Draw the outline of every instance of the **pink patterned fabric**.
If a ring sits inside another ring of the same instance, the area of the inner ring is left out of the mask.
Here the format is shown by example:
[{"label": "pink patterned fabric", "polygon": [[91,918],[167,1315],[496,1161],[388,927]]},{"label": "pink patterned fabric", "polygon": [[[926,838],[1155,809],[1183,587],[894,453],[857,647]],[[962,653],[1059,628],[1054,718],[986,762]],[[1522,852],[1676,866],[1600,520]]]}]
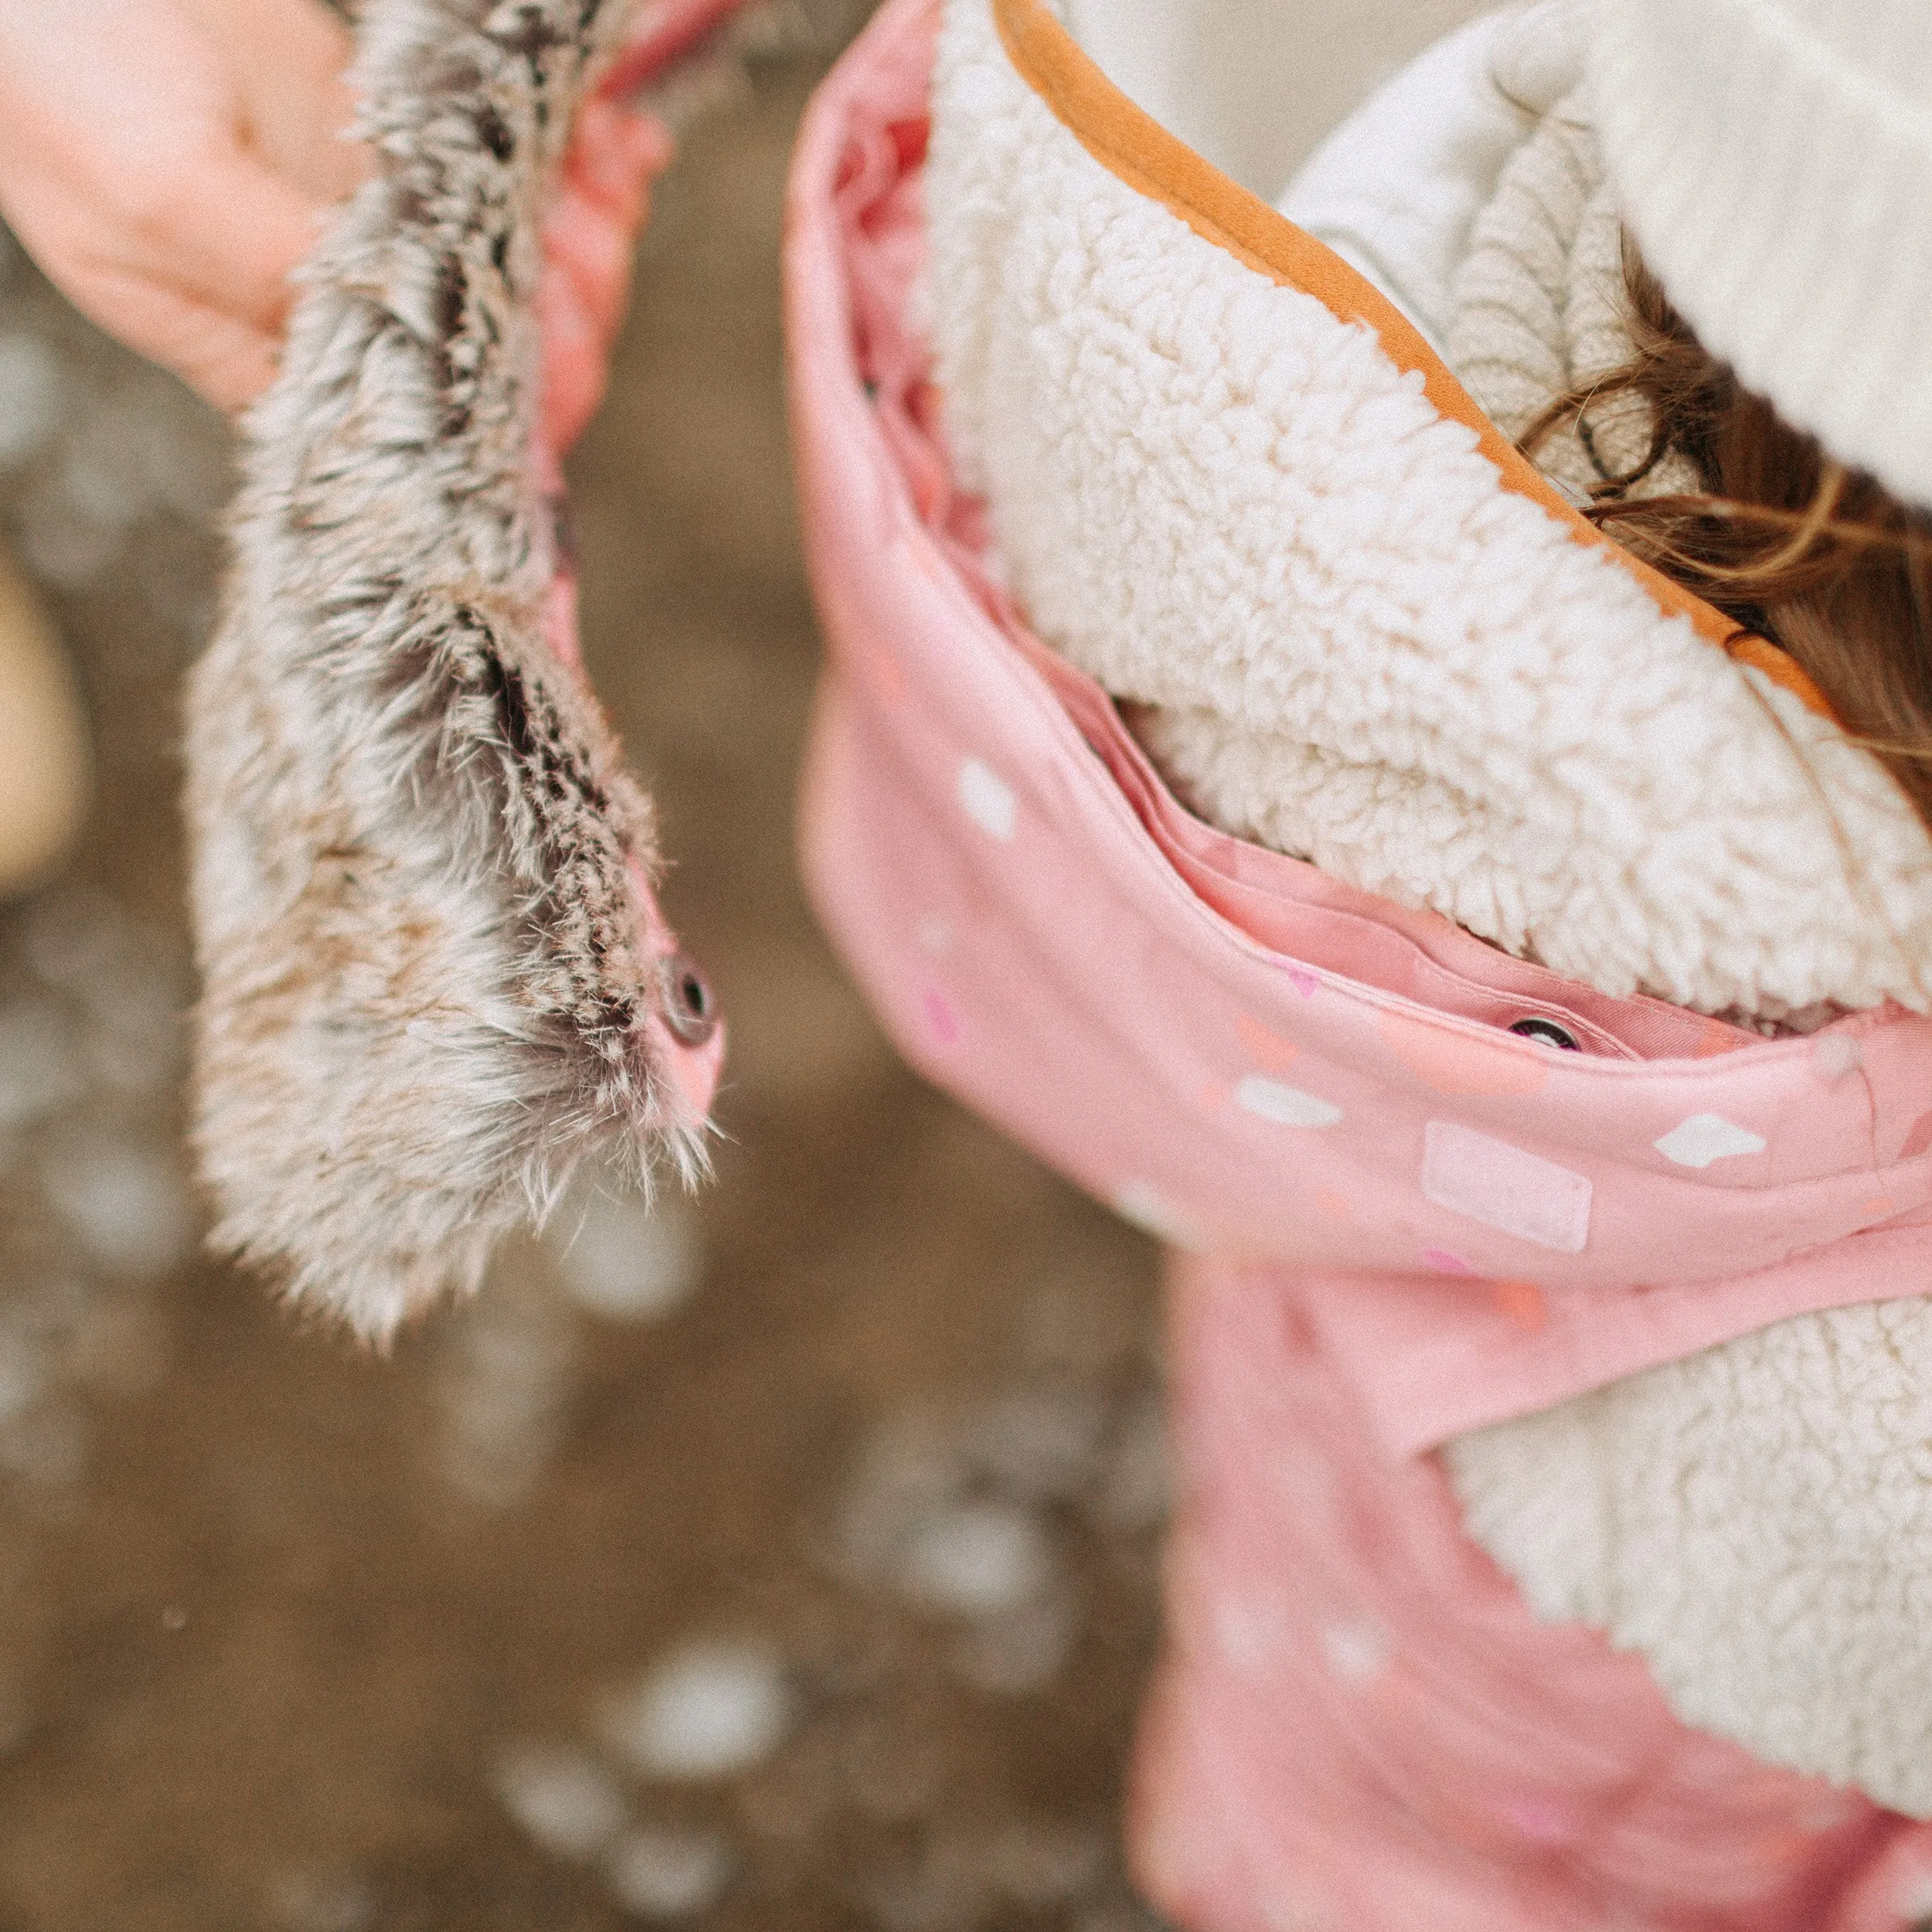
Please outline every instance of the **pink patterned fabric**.
[{"label": "pink patterned fabric", "polygon": [[[1889,1011],[1774,1044],[1650,1001],[1609,999],[1193,821],[1172,799],[1097,688],[1033,641],[984,570],[981,518],[951,488],[907,296],[920,257],[920,172],[936,0],[891,0],[819,94],[800,142],[787,215],[787,301],[795,423],[809,553],[832,653],[806,781],[803,842],[811,886],[825,923],[909,1060],[1077,1180],[1189,1250],[1175,1291],[1174,1428],[1185,1481],[1172,1564],[1171,1648],[1144,1747],[1134,1839],[1157,1899],[1200,1932],[1606,1932],[1612,1927],[1859,1932],[1932,1915],[1932,1834],[1678,1725],[1639,1665],[1581,1629],[1543,1630],[1468,1541],[1428,1451],[1459,1431],[1539,1408],[1804,1310],[1924,1292],[1932,1264],[1932,1023]],[[1558,1021],[1584,1049],[1567,1053],[1507,1030],[1530,1017]]]},{"label": "pink patterned fabric", "polygon": [[1143,1728],[1131,1835],[1138,1874],[1151,1896],[1196,1932],[1896,1932],[1932,1915],[1932,1833],[1845,1791],[1755,1762],[1742,1748],[1682,1726],[1668,1710],[1643,1665],[1582,1626],[1537,1624],[1512,1585],[1462,1532],[1460,1511],[1435,1459],[1389,1457],[1326,1355],[1291,1276],[1220,1261],[1191,1260],[1175,1270],[1168,1335],[1182,1506],[1168,1558],[1167,1655]]}]

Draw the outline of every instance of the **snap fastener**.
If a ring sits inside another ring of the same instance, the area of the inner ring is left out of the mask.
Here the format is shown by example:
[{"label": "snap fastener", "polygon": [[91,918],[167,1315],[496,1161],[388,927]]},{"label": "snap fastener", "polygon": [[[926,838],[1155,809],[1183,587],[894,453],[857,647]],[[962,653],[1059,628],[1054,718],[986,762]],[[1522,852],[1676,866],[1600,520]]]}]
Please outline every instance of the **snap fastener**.
[{"label": "snap fastener", "polygon": [[672,1032],[684,1045],[695,1048],[703,1046],[716,1032],[718,1022],[714,998],[703,975],[687,956],[676,953],[664,961],[662,969],[665,990],[665,1017]]},{"label": "snap fastener", "polygon": [[1512,1033],[1568,1051],[1581,1051],[1580,1043],[1570,1031],[1556,1022],[1541,1016],[1529,1016],[1513,1022],[1508,1029]]}]

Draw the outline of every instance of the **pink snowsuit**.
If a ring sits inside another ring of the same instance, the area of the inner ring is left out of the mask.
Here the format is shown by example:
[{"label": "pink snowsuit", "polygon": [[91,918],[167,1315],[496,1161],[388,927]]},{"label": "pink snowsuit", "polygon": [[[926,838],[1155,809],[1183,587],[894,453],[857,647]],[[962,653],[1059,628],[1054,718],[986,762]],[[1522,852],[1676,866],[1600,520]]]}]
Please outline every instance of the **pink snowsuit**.
[{"label": "pink snowsuit", "polygon": [[[1193,820],[1168,794],[1099,689],[1032,638],[986,570],[980,516],[951,485],[909,295],[922,253],[920,181],[937,0],[890,0],[818,94],[800,142],[787,214],[787,302],[796,434],[810,558],[831,652],[806,781],[803,839],[810,884],[826,925],[908,1060],[1090,1190],[1174,1243],[1170,1358],[1180,1498],[1169,1563],[1168,1650],[1143,1730],[1129,1835],[1138,1874],[1155,1903],[1196,1932],[1894,1932],[1932,1917],[1932,1831],[1681,1724],[1640,1664],[1582,1626],[1543,1626],[1467,1535],[1433,1451],[1459,1432],[1540,1409],[1804,1311],[1923,1293],[1932,1254],[1932,1023],[1889,1009],[1773,1043],[1651,1000],[1609,998]],[[1556,1020],[1583,1049],[1565,1053],[1508,1030],[1526,1018]]]}]

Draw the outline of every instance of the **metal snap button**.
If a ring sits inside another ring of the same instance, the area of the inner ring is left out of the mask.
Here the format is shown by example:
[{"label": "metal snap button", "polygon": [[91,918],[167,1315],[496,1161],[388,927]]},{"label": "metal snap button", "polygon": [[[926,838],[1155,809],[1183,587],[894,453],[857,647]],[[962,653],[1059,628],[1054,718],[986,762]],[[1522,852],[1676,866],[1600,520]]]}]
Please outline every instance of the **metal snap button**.
[{"label": "metal snap button", "polygon": [[1570,1031],[1556,1022],[1541,1016],[1529,1016],[1513,1022],[1508,1029],[1513,1034],[1569,1051],[1581,1051],[1580,1043]]},{"label": "metal snap button", "polygon": [[715,999],[703,975],[687,956],[677,953],[663,961],[662,969],[665,988],[665,1018],[673,1035],[684,1045],[695,1048],[703,1046],[715,1033],[718,1022]]}]

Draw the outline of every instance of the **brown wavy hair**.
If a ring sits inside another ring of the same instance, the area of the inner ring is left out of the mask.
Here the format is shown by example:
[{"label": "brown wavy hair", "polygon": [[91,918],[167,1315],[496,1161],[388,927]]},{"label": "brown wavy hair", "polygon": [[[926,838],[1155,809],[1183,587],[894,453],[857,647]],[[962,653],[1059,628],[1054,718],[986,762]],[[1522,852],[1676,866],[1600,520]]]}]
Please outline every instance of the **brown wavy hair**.
[{"label": "brown wavy hair", "polygon": [[[1611,396],[1633,393],[1648,404],[1654,433],[1643,460],[1626,475],[1604,475],[1586,513],[1628,548],[1731,617],[1741,633],[1761,634],[1787,651],[1818,685],[1846,730],[1885,763],[1929,828],[1932,828],[1932,514],[1900,502],[1872,478],[1829,458],[1815,439],[1791,428],[1699,342],[1626,239],[1624,264],[1635,357],[1615,373],[1559,400],[1523,434],[1519,446],[1530,458],[1560,425],[1576,421],[1587,438],[1587,412]],[[1633,498],[1628,492],[1672,451],[1689,458],[1706,485],[1701,492]]]}]

